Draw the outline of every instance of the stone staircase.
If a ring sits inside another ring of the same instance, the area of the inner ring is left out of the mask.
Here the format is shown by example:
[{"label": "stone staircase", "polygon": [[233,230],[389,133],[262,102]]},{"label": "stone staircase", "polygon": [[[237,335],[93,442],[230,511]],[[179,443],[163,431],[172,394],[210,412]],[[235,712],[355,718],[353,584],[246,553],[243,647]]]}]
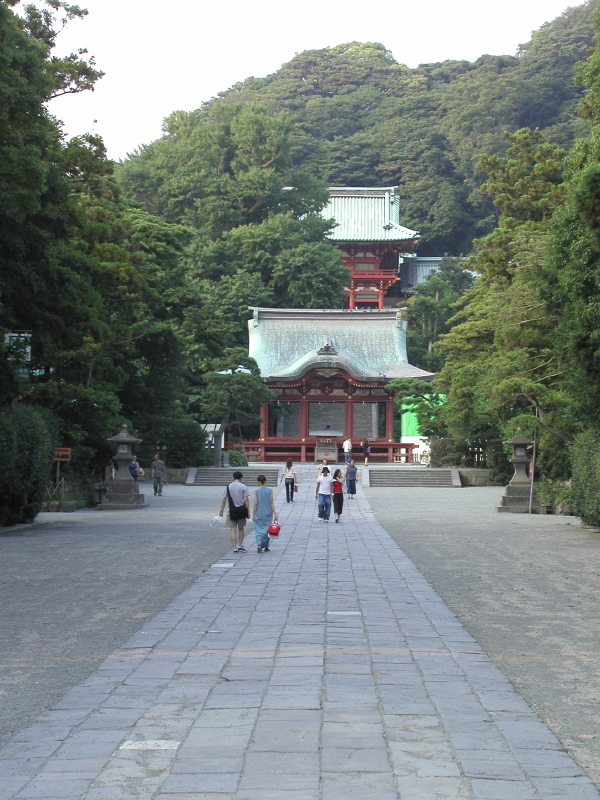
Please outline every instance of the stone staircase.
[{"label": "stone staircase", "polygon": [[418,468],[404,467],[369,467],[369,482],[371,487],[417,487],[440,488],[456,488],[461,486],[458,470],[447,468],[428,468],[422,467]]},{"label": "stone staircase", "polygon": [[198,486],[220,486],[224,487],[230,483],[233,479],[233,472],[239,470],[243,475],[243,482],[250,488],[254,488],[256,484],[256,479],[258,475],[265,475],[268,485],[274,488],[277,484],[279,473],[279,467],[271,465],[267,466],[260,466],[252,465],[245,467],[229,467],[225,468],[205,467],[196,468],[195,475],[190,484]]}]

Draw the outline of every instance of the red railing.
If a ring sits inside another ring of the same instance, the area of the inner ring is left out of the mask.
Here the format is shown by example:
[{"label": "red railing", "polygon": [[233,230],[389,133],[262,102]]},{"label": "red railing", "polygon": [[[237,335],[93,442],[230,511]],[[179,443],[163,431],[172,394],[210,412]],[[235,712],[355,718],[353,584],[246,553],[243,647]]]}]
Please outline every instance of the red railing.
[{"label": "red railing", "polygon": [[[309,437],[303,442],[296,438],[280,438],[270,437],[263,440],[248,440],[243,443],[249,462],[284,462],[289,458],[298,463],[314,463],[318,437]],[[417,445],[383,440],[370,441],[371,452],[369,456],[369,463],[413,463],[413,450]],[[337,449],[337,462],[341,463],[345,460],[342,448],[342,439],[332,444],[332,449]],[[357,446],[353,452],[353,456],[357,463],[364,463],[362,448]],[[240,444],[234,446],[242,450]]]}]

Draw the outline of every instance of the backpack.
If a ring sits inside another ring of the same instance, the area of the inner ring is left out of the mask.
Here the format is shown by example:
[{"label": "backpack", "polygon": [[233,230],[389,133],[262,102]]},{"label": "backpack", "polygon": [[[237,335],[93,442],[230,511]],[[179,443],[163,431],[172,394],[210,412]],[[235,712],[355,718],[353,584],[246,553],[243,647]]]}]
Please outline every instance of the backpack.
[{"label": "backpack", "polygon": [[245,503],[241,506],[236,506],[233,502],[231,495],[229,491],[229,485],[226,489],[229,503],[229,516],[232,521],[236,521],[248,518],[248,509]]}]

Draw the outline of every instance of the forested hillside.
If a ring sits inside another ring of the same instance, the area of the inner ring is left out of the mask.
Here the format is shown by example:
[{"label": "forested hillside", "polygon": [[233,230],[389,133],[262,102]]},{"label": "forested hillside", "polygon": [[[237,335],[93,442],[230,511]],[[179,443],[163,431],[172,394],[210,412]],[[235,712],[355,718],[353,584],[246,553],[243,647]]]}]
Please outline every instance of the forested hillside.
[{"label": "forested hillside", "polygon": [[[187,124],[201,127],[213,119],[217,109],[241,103],[257,103],[271,110],[288,112],[295,123],[290,134],[291,155],[294,165],[331,185],[399,185],[402,199],[402,223],[422,233],[419,255],[459,255],[471,252],[473,239],[491,231],[498,219],[491,201],[478,190],[485,177],[476,168],[482,154],[502,154],[507,148],[502,133],[523,127],[540,128],[551,142],[569,148],[576,136],[585,134],[587,126],[576,113],[582,90],[573,83],[574,63],[585,59],[595,40],[590,18],[597,1],[592,1],[571,9],[533,34],[530,41],[522,45],[518,56],[484,54],[476,62],[450,61],[410,69],[396,62],[383,44],[349,43],[321,50],[302,52],[267,78],[248,78],[187,116]],[[182,118],[180,113],[167,122],[167,141],[140,154],[145,164],[153,162],[153,150],[161,153]],[[126,184],[133,196],[146,200],[147,195]]]}]

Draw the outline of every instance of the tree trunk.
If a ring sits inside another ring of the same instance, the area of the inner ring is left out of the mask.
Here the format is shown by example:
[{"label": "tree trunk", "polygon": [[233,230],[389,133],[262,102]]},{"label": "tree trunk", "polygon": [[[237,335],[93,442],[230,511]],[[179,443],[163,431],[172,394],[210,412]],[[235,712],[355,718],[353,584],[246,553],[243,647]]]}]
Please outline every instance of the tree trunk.
[{"label": "tree trunk", "polygon": [[223,422],[220,427],[218,431],[216,431],[213,437],[214,445],[214,466],[220,468],[222,465],[222,447],[223,433],[225,429],[225,423]]}]

